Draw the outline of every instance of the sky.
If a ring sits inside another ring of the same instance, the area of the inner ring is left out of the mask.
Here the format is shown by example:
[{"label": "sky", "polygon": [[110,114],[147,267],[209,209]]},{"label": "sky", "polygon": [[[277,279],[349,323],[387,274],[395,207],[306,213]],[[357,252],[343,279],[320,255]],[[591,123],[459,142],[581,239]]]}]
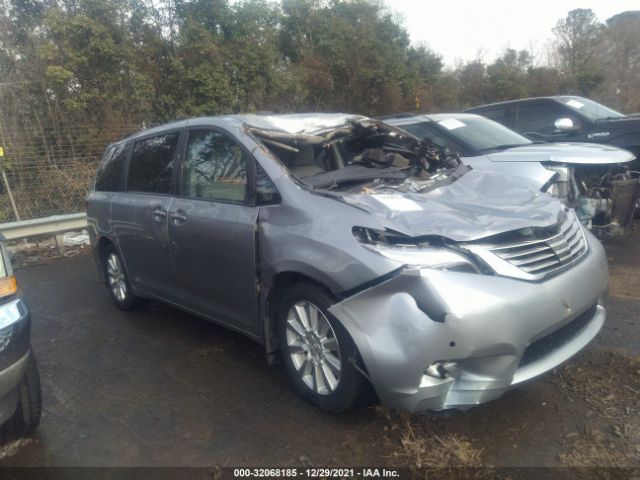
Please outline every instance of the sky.
[{"label": "sky", "polygon": [[576,8],[590,8],[602,22],[616,14],[628,10],[640,10],[640,0],[538,0],[532,1],[508,0],[386,0],[385,4],[392,10],[400,14],[414,44],[424,43],[442,56],[446,65],[453,66],[457,60],[474,60],[481,49],[484,53],[483,57],[485,61],[492,61],[506,48],[533,50],[537,63],[544,63],[546,49],[553,36],[551,30],[560,18],[564,18],[569,11]]}]

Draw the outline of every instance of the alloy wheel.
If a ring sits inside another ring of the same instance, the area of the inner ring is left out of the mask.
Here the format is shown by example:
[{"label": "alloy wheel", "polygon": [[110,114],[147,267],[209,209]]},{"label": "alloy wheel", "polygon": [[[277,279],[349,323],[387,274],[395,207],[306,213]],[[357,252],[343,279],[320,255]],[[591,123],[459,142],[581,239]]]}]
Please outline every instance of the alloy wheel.
[{"label": "alloy wheel", "polygon": [[119,302],[123,302],[127,295],[127,290],[126,279],[124,271],[118,255],[112,252],[107,256],[107,274],[109,286],[114,296]]},{"label": "alloy wheel", "polygon": [[341,374],[341,357],[337,337],[327,318],[317,306],[307,301],[299,301],[290,308],[287,317],[286,337],[289,354],[294,366],[305,385],[319,395],[328,395],[334,392],[338,386]]}]

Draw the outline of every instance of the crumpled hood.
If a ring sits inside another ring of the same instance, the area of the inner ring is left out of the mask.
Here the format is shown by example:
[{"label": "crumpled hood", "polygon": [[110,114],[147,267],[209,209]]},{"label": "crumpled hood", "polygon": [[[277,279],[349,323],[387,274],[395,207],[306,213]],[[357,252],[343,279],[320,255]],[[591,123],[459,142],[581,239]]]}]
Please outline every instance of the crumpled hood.
[{"label": "crumpled hood", "polygon": [[451,184],[439,187],[426,193],[396,193],[386,189],[374,194],[351,194],[344,197],[344,201],[365,209],[382,220],[384,226],[410,236],[437,235],[456,241],[469,241],[504,232],[527,227],[548,227],[557,223],[564,208],[559,201],[538,190],[535,183],[524,177],[508,176],[497,173],[472,170]]},{"label": "crumpled hood", "polygon": [[575,143],[555,143],[551,144],[541,143],[511,148],[487,155],[490,160],[497,162],[555,162],[559,163],[603,165],[608,164],[626,163],[635,159],[632,153],[614,146],[597,144]]},{"label": "crumpled hood", "polygon": [[368,117],[357,115],[337,113],[333,114],[317,113],[308,113],[306,114],[286,114],[266,115],[248,114],[236,115],[235,117],[251,127],[268,130],[274,130],[291,134],[312,134],[331,129],[348,125],[350,121],[364,120]]}]

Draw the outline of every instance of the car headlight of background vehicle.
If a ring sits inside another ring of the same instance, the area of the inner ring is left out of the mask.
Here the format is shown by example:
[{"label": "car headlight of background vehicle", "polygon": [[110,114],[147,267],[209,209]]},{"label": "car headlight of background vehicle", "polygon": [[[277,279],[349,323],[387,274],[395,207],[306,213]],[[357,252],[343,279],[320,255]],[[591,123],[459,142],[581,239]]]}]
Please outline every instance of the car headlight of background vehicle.
[{"label": "car headlight of background vehicle", "polygon": [[12,270],[9,254],[4,243],[0,237],[0,353],[7,349],[11,343],[14,331],[14,325],[16,318],[20,318],[20,315],[15,304],[7,303],[17,291],[17,283]]},{"label": "car headlight of background vehicle", "polygon": [[3,241],[0,238],[0,302],[5,298],[11,296],[17,292],[17,283],[13,273],[9,254]]},{"label": "car headlight of background vehicle", "polygon": [[[360,227],[353,227],[353,233],[355,238],[365,247],[391,260],[399,262],[411,268],[425,268],[468,273],[480,273],[478,267],[468,258],[464,255],[446,247],[434,246],[427,244],[405,244],[396,242],[402,237],[394,237],[383,231]],[[396,241],[392,242],[391,238]]]}]

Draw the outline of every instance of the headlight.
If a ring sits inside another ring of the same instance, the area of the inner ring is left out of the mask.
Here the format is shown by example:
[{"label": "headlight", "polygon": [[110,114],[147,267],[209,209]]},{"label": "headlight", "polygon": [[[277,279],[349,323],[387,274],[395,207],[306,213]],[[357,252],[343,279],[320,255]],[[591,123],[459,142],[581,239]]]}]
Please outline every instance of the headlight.
[{"label": "headlight", "polygon": [[428,268],[469,273],[481,273],[472,261],[465,256],[450,249],[426,244],[405,244],[396,242],[402,237],[390,237],[395,241],[391,244],[388,233],[361,227],[353,227],[353,233],[356,239],[365,247],[392,260],[413,268]]}]

